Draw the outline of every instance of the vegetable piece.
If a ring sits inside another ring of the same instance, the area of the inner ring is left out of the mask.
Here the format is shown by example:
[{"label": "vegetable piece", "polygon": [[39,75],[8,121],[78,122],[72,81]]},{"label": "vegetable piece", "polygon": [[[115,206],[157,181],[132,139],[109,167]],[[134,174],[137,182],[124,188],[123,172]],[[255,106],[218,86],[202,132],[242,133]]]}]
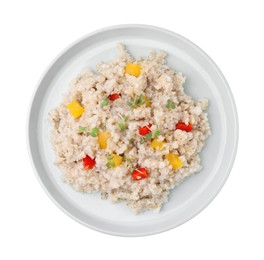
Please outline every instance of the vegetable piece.
[{"label": "vegetable piece", "polygon": [[140,107],[140,106],[145,104],[147,106],[145,107],[150,107],[150,105],[152,101],[148,100],[147,101],[147,97],[142,95],[142,94],[139,96],[131,97],[129,103],[128,101],[128,105],[132,107],[132,108],[136,108]]},{"label": "vegetable piece", "polygon": [[146,135],[150,133],[151,132],[150,127],[153,125],[151,124],[148,125],[143,127],[139,127],[139,134],[142,135]]},{"label": "vegetable piece", "polygon": [[94,128],[92,128],[90,132],[90,134],[92,137],[96,137],[98,135],[99,131],[100,130],[96,127]]},{"label": "vegetable piece", "polygon": [[121,130],[122,131],[124,131],[126,129],[126,125],[123,123],[119,123],[118,126]]},{"label": "vegetable piece", "polygon": [[123,161],[123,157],[117,154],[112,154],[109,158],[108,156],[108,161],[106,165],[107,167],[111,168],[115,168],[119,166],[122,162]]},{"label": "vegetable piece", "polygon": [[120,94],[116,93],[109,95],[108,98],[110,101],[114,101],[120,97]]},{"label": "vegetable piece", "polygon": [[173,169],[181,168],[183,165],[183,163],[182,162],[178,156],[178,155],[171,153],[170,153],[166,155],[166,159],[168,160],[170,165],[171,165]]},{"label": "vegetable piece", "polygon": [[137,77],[139,77],[141,73],[141,66],[137,64],[135,64],[129,63],[125,68],[125,72],[130,75]]},{"label": "vegetable piece", "polygon": [[161,133],[160,132],[157,128],[154,133],[154,137],[157,138],[159,136],[160,136]]},{"label": "vegetable piece", "polygon": [[141,105],[145,104],[147,106],[145,107],[150,107],[151,106],[151,102],[153,101],[149,100],[148,100],[147,96],[140,95],[140,99],[139,97],[140,101],[140,103]]},{"label": "vegetable piece", "polygon": [[79,129],[79,133],[83,134],[84,132],[85,134],[86,128],[87,127],[81,127],[80,125]]},{"label": "vegetable piece", "polygon": [[84,109],[77,100],[72,101],[69,105],[68,103],[67,107],[70,113],[74,118],[78,118],[79,117],[83,114],[85,110]]},{"label": "vegetable piece", "polygon": [[155,138],[151,143],[151,147],[154,149],[161,150],[165,147],[162,146],[166,143],[165,142],[157,140],[159,139],[157,138]]},{"label": "vegetable piece", "polygon": [[138,100],[140,105],[141,105],[145,104],[147,100],[146,96],[143,96],[142,94],[140,95]]},{"label": "vegetable piece", "polygon": [[107,147],[107,142],[110,136],[109,132],[101,132],[99,133],[98,134],[98,142],[101,149],[106,149]]},{"label": "vegetable piece", "polygon": [[184,122],[180,122],[176,124],[176,130],[178,129],[183,131],[188,132],[192,131],[192,125],[191,123],[187,124],[183,123]]},{"label": "vegetable piece", "polygon": [[114,168],[115,167],[115,163],[113,162],[107,162],[106,165],[108,167]]},{"label": "vegetable piece", "polygon": [[136,96],[137,97],[132,97],[130,98],[130,102],[128,102],[128,105],[132,107],[133,108],[138,108],[142,103],[142,101]]},{"label": "vegetable piece", "polygon": [[107,106],[109,104],[108,99],[105,95],[103,98],[103,100],[100,105],[103,109],[104,106]]},{"label": "vegetable piece", "polygon": [[120,122],[118,125],[118,126],[121,130],[122,131],[123,131],[127,128],[126,123],[128,122],[129,118],[127,117],[123,118],[121,114],[119,112],[118,114],[120,118],[121,118],[123,122]]},{"label": "vegetable piece", "polygon": [[147,170],[144,168],[138,168],[134,170],[132,174],[132,178],[137,181],[145,178],[149,177]]},{"label": "vegetable piece", "polygon": [[85,156],[87,157],[83,158],[83,167],[85,170],[90,169],[92,169],[95,165],[96,163],[95,158],[93,159],[87,155]]},{"label": "vegetable piece", "polygon": [[151,132],[145,135],[146,139],[150,141],[152,138],[152,133]]},{"label": "vegetable piece", "polygon": [[173,100],[169,99],[167,101],[166,108],[169,109],[175,109],[176,107],[175,103],[171,101]]}]

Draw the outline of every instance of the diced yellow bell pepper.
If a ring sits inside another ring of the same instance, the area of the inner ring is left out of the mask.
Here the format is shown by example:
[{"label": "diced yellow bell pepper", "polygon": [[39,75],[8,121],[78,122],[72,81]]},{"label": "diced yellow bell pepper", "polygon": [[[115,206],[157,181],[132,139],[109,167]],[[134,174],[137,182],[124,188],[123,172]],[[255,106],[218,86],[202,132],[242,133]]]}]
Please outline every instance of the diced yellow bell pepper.
[{"label": "diced yellow bell pepper", "polygon": [[109,158],[107,166],[111,168],[115,168],[119,166],[122,162],[123,161],[123,157],[116,154],[112,154],[110,157],[110,160]]},{"label": "diced yellow bell pepper", "polygon": [[74,118],[78,118],[79,117],[83,114],[85,110],[84,109],[77,100],[72,101],[69,105],[68,103],[67,107],[68,109],[71,114]]},{"label": "diced yellow bell pepper", "polygon": [[137,77],[139,77],[141,73],[141,66],[137,64],[135,64],[129,63],[125,68],[125,72],[130,75]]},{"label": "diced yellow bell pepper", "polygon": [[110,136],[109,132],[99,132],[98,135],[98,142],[101,149],[106,149],[107,147],[107,142]]},{"label": "diced yellow bell pepper", "polygon": [[164,147],[163,146],[165,142],[157,140],[159,139],[157,138],[156,138],[151,142],[151,146],[153,149],[162,150]]},{"label": "diced yellow bell pepper", "polygon": [[166,155],[166,158],[169,162],[173,169],[181,168],[183,165],[182,161],[179,159],[178,155],[171,153],[170,153]]}]

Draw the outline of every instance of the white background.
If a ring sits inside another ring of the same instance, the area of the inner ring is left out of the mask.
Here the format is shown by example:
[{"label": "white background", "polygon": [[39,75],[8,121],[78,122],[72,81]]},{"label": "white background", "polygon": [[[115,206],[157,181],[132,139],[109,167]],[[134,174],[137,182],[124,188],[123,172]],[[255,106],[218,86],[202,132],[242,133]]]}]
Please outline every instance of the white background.
[{"label": "white background", "polygon": [[[264,159],[263,145],[264,119],[263,113],[264,63],[264,19],[262,1],[178,1],[168,0],[154,1],[140,0],[52,1],[0,1],[0,86],[1,90],[0,109],[0,149],[1,154],[0,185],[0,259],[99,259],[166,259],[264,259],[263,247],[264,235],[264,171],[261,163]],[[137,238],[123,238],[102,234],[84,227],[71,219],[53,204],[44,192],[35,177],[29,161],[26,143],[26,121],[29,104],[35,86],[46,67],[55,56],[68,45],[80,37],[94,30],[104,27],[124,23],[134,23],[151,24],[172,30],[190,39],[208,53],[219,66],[229,82],[237,104],[240,123],[240,139],[238,152],[235,164],[228,180],[221,192],[207,208],[192,220],[173,230],[153,236]]]}]

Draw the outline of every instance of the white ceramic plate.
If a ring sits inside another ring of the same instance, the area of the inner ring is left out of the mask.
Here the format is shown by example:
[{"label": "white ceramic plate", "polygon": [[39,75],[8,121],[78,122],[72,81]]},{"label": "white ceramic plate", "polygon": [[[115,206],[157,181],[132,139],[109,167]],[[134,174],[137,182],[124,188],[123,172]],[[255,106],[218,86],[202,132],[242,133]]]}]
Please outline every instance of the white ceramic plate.
[{"label": "white ceramic plate", "polygon": [[[238,122],[235,104],[229,86],[220,70],[212,60],[198,47],[188,40],[175,33],[160,28],[144,25],[123,25],[103,29],[90,34],[74,43],[55,59],[44,74],[35,91],[30,109],[28,124],[28,139],[30,154],[34,169],[41,184],[51,199],[67,214],[79,222],[93,229],[110,234],[126,236],[139,236],[152,234],[168,230],[185,222],[193,217],[209,204],[220,190],[229,175],[235,158],[238,140]],[[117,54],[116,44],[120,42],[124,43],[133,56],[145,56],[152,50],[162,50],[168,53],[168,65],[187,76],[185,91],[195,99],[208,98],[210,103],[208,111],[212,134],[207,141],[202,153],[202,160],[203,170],[196,175],[188,179],[181,185],[172,191],[168,203],[165,204],[160,213],[147,212],[140,215],[133,215],[124,202],[113,205],[107,200],[101,200],[99,194],[84,194],[76,192],[68,185],[61,182],[59,169],[54,165],[54,154],[50,141],[50,127],[48,121],[48,112],[60,102],[63,94],[67,91],[69,82],[84,68],[88,67],[92,69],[97,63],[114,58]]]}]

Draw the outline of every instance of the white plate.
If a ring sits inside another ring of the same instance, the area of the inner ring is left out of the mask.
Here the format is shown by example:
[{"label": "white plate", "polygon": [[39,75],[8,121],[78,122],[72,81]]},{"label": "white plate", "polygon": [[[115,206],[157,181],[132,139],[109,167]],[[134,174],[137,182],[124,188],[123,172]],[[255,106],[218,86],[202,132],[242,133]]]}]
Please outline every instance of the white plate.
[{"label": "white plate", "polygon": [[[103,29],[90,34],[74,43],[55,59],[44,74],[36,88],[30,109],[28,124],[28,139],[30,154],[34,169],[41,184],[51,199],[67,214],[79,222],[93,229],[110,234],[126,236],[139,236],[152,234],[168,230],[177,226],[192,218],[210,203],[224,184],[231,170],[236,154],[238,139],[238,122],[235,104],[227,82],[218,67],[202,50],[191,42],[177,34],[160,28],[143,25],[123,25]],[[172,191],[168,203],[165,204],[160,213],[147,212],[140,215],[133,215],[124,202],[113,205],[107,200],[101,200],[99,194],[84,194],[76,192],[68,185],[61,182],[59,169],[54,165],[54,154],[50,141],[50,127],[48,121],[48,112],[61,101],[62,94],[66,92],[70,81],[84,68],[88,67],[93,69],[97,63],[114,58],[117,54],[116,43],[123,42],[134,56],[145,56],[152,50],[162,50],[168,53],[168,65],[181,72],[187,76],[185,91],[196,99],[207,97],[210,103],[208,111],[212,134],[207,141],[202,153],[202,160],[203,170],[196,175],[188,179],[181,185]]]}]

